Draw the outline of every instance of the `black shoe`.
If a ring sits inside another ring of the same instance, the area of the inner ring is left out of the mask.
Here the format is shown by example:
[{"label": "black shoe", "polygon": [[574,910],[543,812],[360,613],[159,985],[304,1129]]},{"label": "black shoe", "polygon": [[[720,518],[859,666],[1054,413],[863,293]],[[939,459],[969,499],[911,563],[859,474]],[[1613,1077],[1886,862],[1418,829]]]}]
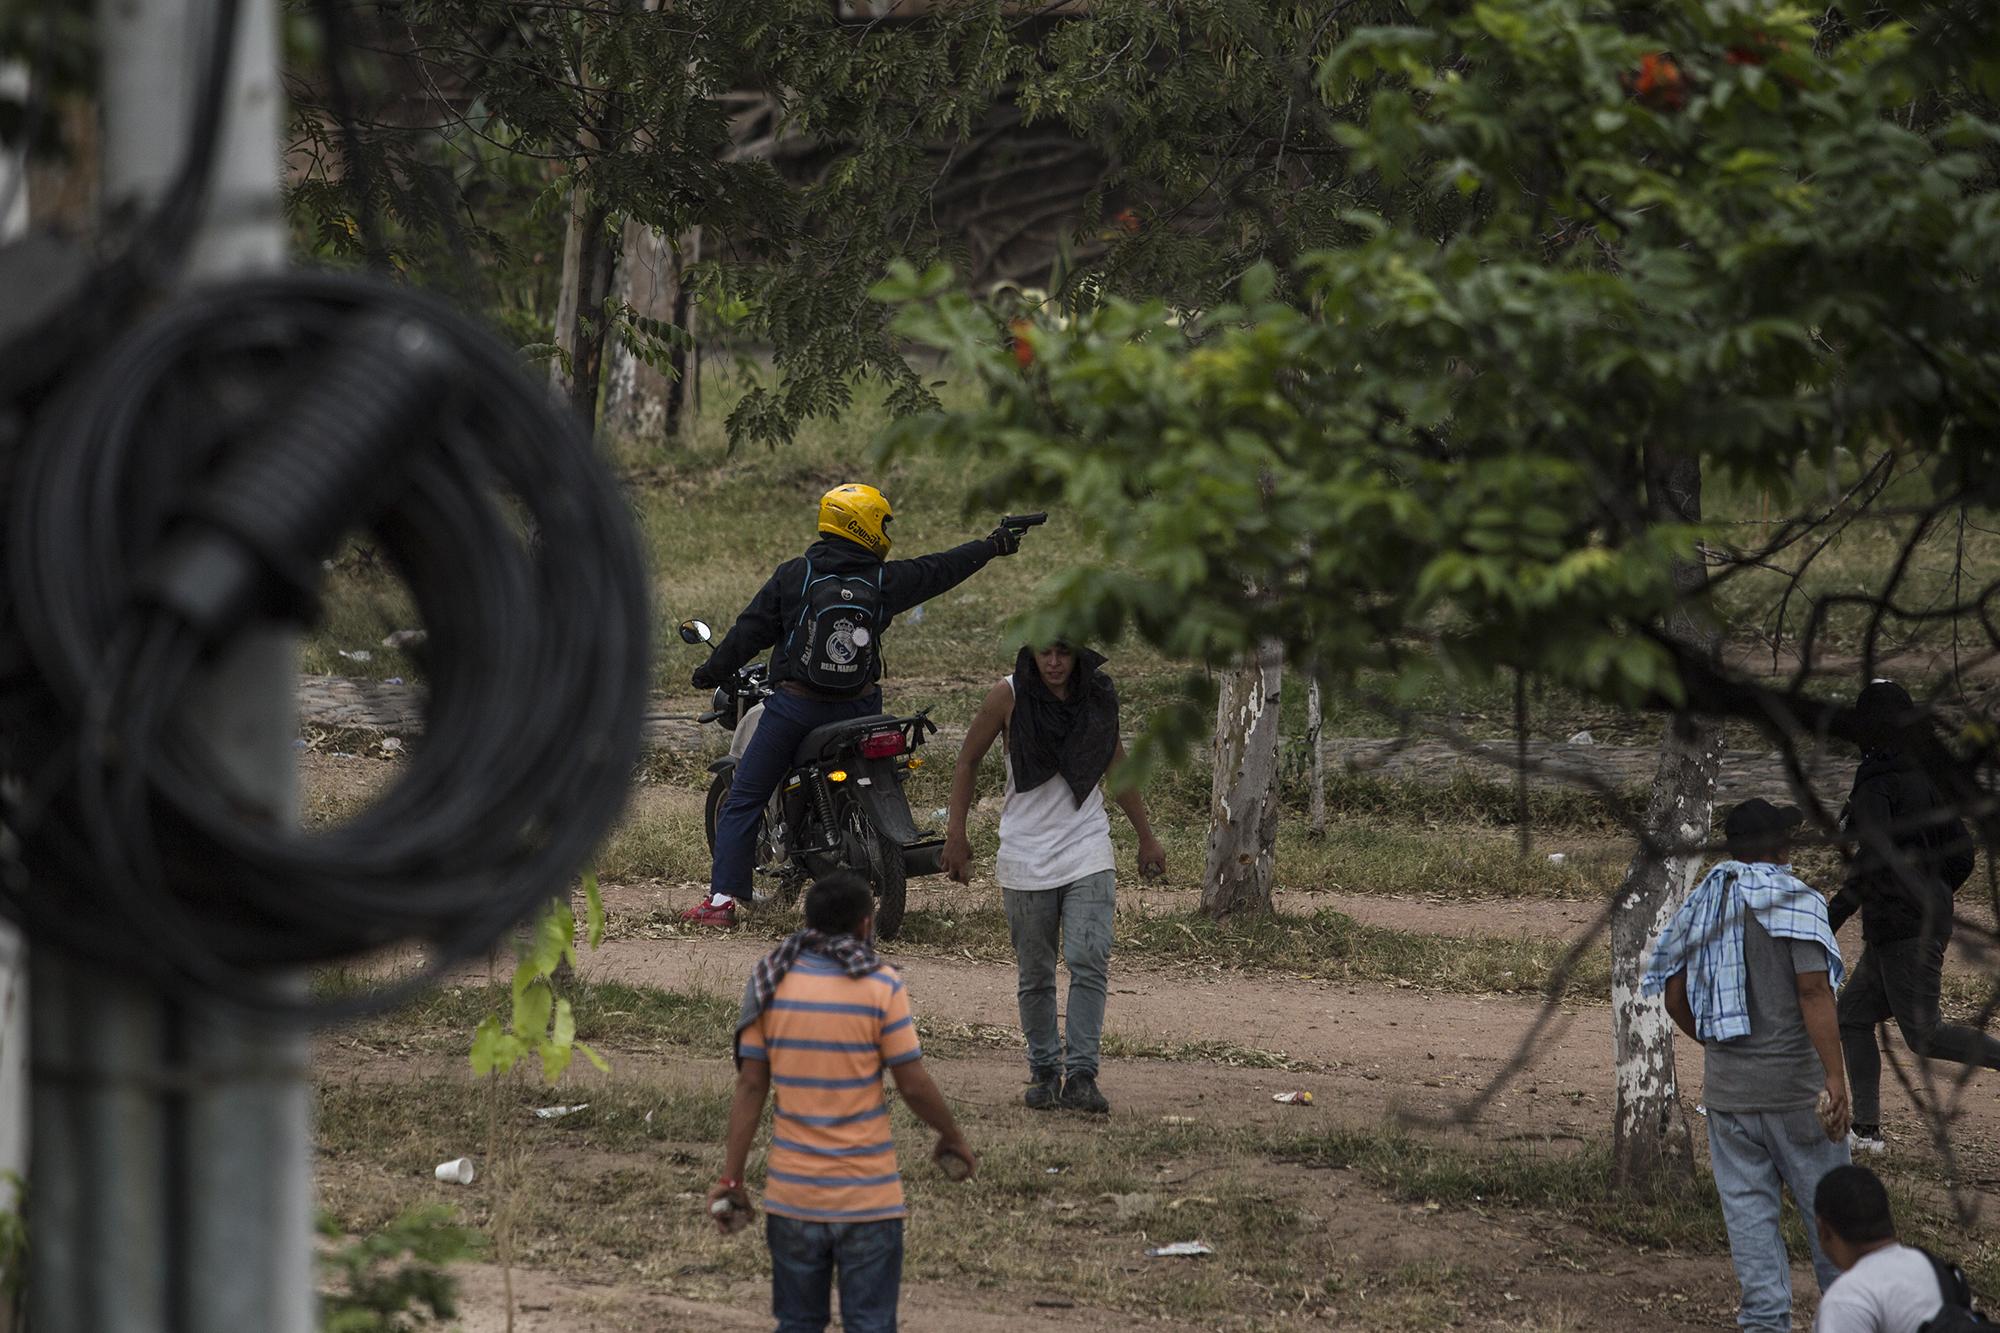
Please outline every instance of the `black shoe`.
[{"label": "black shoe", "polygon": [[1061,1108],[1095,1114],[1107,1114],[1111,1107],[1097,1086],[1094,1074],[1086,1073],[1070,1074],[1063,1087],[1060,1102]]},{"label": "black shoe", "polygon": [[1062,1099],[1062,1085],[1059,1073],[1051,1071],[1035,1071],[1031,1076],[1031,1082],[1023,1097],[1024,1105],[1030,1110],[1047,1110],[1056,1108]]}]

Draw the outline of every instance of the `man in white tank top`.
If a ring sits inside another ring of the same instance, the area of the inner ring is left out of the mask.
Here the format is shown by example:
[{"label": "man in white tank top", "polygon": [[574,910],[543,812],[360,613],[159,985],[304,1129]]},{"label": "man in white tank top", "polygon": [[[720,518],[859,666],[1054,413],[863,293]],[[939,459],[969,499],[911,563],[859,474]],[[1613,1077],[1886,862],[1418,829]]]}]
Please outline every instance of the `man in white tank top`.
[{"label": "man in white tank top", "polygon": [[[965,828],[979,767],[996,737],[1005,737],[1007,776],[996,869],[1017,957],[1019,1010],[1028,1048],[1031,1081],[1023,1102],[1032,1109],[1064,1108],[1104,1114],[1110,1106],[1096,1085],[1113,927],[1115,860],[1101,782],[1122,757],[1116,693],[1099,654],[1060,642],[1039,650],[1022,647],[1013,673],[995,684],[968,729],[955,769],[943,866],[952,879],[969,882],[971,851]],[[1150,827],[1143,801],[1135,791],[1116,797],[1139,837],[1139,869],[1148,876],[1164,873],[1165,853]],[[1058,1035],[1055,965],[1059,950],[1070,975],[1066,1029]]]}]

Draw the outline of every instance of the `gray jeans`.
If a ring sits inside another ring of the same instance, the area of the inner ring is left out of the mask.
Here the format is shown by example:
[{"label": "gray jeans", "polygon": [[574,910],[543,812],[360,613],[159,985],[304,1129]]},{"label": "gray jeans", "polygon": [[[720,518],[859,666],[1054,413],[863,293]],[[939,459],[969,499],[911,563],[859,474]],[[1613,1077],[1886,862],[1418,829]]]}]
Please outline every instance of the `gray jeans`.
[{"label": "gray jeans", "polygon": [[[1097,1074],[1113,931],[1115,873],[1106,871],[1048,890],[1002,890],[1018,967],[1018,1005],[1032,1073],[1037,1076]],[[1056,964],[1058,948],[1070,975],[1066,1033],[1059,1039],[1057,1023]]]}]

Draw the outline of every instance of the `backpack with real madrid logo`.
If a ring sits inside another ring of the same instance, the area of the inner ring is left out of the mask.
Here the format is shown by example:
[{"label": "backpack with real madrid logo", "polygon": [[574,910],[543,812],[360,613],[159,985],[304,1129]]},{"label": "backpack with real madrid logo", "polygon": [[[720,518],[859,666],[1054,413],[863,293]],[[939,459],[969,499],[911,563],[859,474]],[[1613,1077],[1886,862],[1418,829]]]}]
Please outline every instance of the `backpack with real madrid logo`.
[{"label": "backpack with real madrid logo", "polygon": [[883,616],[882,568],[879,564],[865,573],[818,572],[808,557],[802,587],[800,612],[787,641],[787,652],[800,681],[815,689],[842,694],[852,694],[875,678]]}]

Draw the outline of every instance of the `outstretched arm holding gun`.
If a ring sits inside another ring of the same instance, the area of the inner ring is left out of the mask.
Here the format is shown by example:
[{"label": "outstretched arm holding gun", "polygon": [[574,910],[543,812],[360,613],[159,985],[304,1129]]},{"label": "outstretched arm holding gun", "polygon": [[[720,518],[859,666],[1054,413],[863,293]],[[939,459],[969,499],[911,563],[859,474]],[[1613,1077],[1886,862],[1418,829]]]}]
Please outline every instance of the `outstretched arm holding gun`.
[{"label": "outstretched arm holding gun", "polygon": [[1005,516],[989,538],[1000,555],[1010,555],[1018,550],[1022,536],[1031,528],[1046,523],[1048,516],[1045,511],[1029,514],[1010,514]]}]

